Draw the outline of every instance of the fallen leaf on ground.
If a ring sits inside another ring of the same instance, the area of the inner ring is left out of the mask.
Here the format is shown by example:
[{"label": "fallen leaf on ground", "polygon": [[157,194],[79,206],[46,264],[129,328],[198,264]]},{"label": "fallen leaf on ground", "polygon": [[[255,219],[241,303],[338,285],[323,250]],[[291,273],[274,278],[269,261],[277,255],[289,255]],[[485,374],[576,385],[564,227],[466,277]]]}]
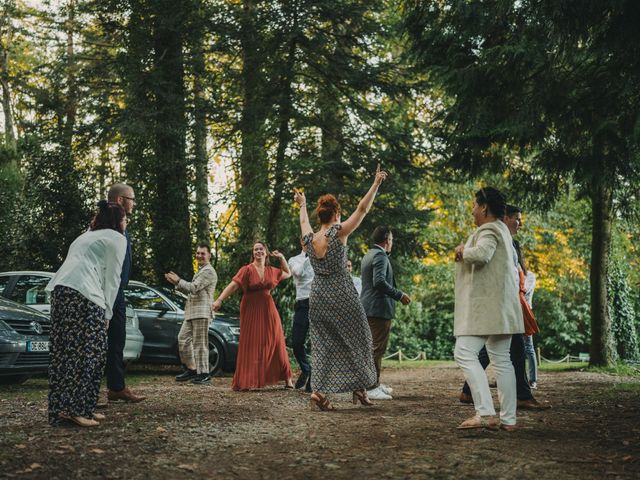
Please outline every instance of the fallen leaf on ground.
[{"label": "fallen leaf on ground", "polygon": [[33,470],[37,469],[42,468],[42,465],[38,463],[32,463],[30,466],[31,469]]},{"label": "fallen leaf on ground", "polygon": [[92,453],[100,454],[104,454],[105,452],[104,450],[97,448],[90,450]]},{"label": "fallen leaf on ground", "polygon": [[177,468],[188,471],[193,472],[195,471],[196,465],[185,464],[181,464],[177,466]]},{"label": "fallen leaf on ground", "polygon": [[23,449],[27,448],[27,445],[23,444],[19,444],[15,445],[15,448],[19,449]]},{"label": "fallen leaf on ground", "polygon": [[162,433],[167,431],[164,427],[158,426],[160,427],[157,427],[156,431]]}]

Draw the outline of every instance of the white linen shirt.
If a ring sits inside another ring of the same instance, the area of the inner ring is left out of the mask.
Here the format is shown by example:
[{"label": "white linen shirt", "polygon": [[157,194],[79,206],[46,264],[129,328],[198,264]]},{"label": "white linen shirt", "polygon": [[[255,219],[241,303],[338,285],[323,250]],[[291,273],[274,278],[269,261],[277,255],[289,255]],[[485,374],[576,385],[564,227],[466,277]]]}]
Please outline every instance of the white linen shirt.
[{"label": "white linen shirt", "polygon": [[362,292],[362,282],[361,278],[353,275],[351,275],[354,285],[358,294],[359,297]]},{"label": "white linen shirt", "polygon": [[87,231],[74,240],[70,247],[65,261],[46,287],[46,291],[52,292],[57,285],[68,287],[77,291],[84,297],[105,310],[105,319],[110,320],[113,315],[113,307],[120,285],[122,267],[126,253],[126,239],[124,235],[112,229],[100,229],[102,230]]},{"label": "white linen shirt", "polygon": [[309,259],[304,251],[299,254],[289,259],[288,264],[295,283],[296,291],[296,300],[304,300],[309,298],[311,289],[311,285],[314,278],[314,272]]}]

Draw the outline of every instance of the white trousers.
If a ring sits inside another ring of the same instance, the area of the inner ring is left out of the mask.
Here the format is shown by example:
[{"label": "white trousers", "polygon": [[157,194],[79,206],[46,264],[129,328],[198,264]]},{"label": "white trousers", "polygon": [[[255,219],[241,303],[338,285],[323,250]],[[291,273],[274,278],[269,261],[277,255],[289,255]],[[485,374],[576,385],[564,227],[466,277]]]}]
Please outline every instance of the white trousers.
[{"label": "white trousers", "polygon": [[458,336],[456,340],[454,356],[457,364],[462,370],[471,392],[477,414],[481,416],[491,416],[496,415],[486,373],[479,362],[478,355],[483,346],[486,346],[490,360],[496,372],[499,403],[500,403],[500,420],[503,425],[516,425],[516,382],[514,370],[510,357],[511,334],[507,335],[473,336]]}]

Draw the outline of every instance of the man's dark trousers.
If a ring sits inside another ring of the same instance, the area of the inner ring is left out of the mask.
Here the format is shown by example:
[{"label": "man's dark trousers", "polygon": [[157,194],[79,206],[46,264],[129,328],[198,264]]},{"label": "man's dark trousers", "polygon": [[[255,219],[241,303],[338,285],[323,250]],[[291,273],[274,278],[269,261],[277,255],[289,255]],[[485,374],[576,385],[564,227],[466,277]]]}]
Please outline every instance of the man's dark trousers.
[{"label": "man's dark trousers", "polygon": [[132,252],[130,239],[128,234],[125,230],[124,234],[127,241],[127,247],[122,269],[120,287],[113,308],[113,316],[109,323],[108,334],[108,344],[105,370],[107,381],[107,388],[112,391],[119,392],[125,388],[123,351],[125,346],[126,338],[126,304],[125,300],[124,289],[128,284],[132,266]]},{"label": "man's dark trousers", "polygon": [[109,323],[108,334],[108,342],[106,366],[107,389],[114,391],[120,391],[125,388],[124,373],[124,364],[123,355],[126,339],[126,310],[124,294],[121,290],[118,294],[113,310],[113,316]]},{"label": "man's dark trousers", "polygon": [[311,371],[311,367],[308,360],[308,356],[306,346],[306,342],[309,325],[309,299],[297,300],[295,304],[294,318],[292,328],[292,345],[294,355],[302,371],[305,375],[309,376]]},{"label": "man's dark trousers", "polygon": [[[516,378],[517,400],[529,400],[533,399],[526,372],[525,363],[525,353],[524,338],[523,334],[513,334],[510,349],[510,356],[514,369]],[[488,354],[484,346],[479,353],[479,360],[483,368],[486,369],[490,362]],[[465,394],[471,395],[471,391],[466,381],[462,389]]]}]

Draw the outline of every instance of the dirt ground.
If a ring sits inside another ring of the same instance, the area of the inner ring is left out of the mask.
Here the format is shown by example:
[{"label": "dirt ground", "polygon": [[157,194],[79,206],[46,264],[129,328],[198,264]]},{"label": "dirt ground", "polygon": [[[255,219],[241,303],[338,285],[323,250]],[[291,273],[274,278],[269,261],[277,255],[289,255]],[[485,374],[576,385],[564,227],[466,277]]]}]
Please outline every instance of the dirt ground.
[{"label": "dirt ground", "polygon": [[211,387],[176,384],[173,380],[174,371],[138,370],[129,376],[137,392],[147,395],[149,400],[139,404],[112,404],[104,411],[108,418],[97,428],[49,427],[46,421],[46,379],[34,379],[19,387],[0,386],[0,478],[43,478],[168,479],[197,478],[284,479],[311,478],[360,480],[378,478],[565,479],[640,478],[640,379],[574,371],[542,373],[537,398],[551,402],[553,409],[543,412],[518,412],[519,431],[458,431],[454,427],[474,410],[457,402],[462,376],[454,364],[445,364],[409,369],[386,368],[382,380],[395,388],[394,401],[379,402],[373,407],[353,406],[345,394],[334,398],[337,412],[310,412],[307,394],[275,387],[256,392],[238,393],[230,391],[230,377],[217,377]]}]

